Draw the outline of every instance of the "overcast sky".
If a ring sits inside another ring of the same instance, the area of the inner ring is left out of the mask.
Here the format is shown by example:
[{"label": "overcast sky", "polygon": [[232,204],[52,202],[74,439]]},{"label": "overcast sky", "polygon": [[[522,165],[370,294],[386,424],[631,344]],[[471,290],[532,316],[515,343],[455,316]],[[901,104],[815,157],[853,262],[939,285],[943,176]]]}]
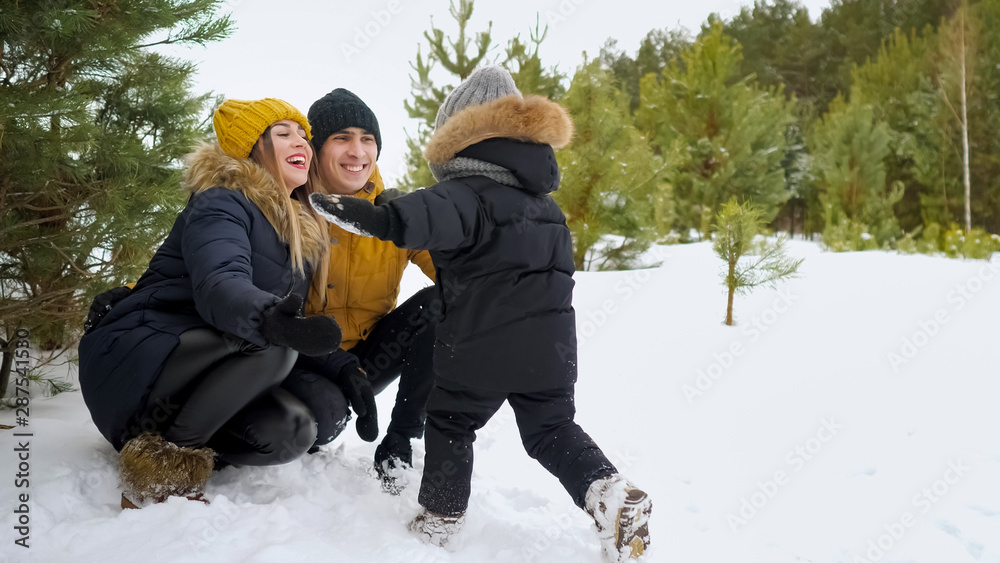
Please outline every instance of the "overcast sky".
[{"label": "overcast sky", "polygon": [[[343,87],[355,92],[373,109],[379,121],[383,143],[379,164],[389,186],[405,171],[405,130],[414,133],[416,122],[408,118],[402,103],[411,96],[409,75],[418,44],[425,43],[423,33],[433,23],[447,34],[457,34],[457,27],[450,15],[448,0],[378,0],[359,2],[320,0],[226,0],[226,9],[232,13],[237,29],[229,39],[200,48],[180,49],[171,53],[198,62],[199,70],[194,87],[199,92],[211,90],[228,98],[251,99],[275,97],[287,100],[306,114],[311,103],[334,88]],[[539,53],[545,65],[556,65],[570,77],[586,53],[594,58],[608,38],[617,38],[619,47],[634,55],[641,39],[652,29],[685,27],[695,33],[710,13],[716,12],[728,19],[751,1],[723,0],[478,0],[468,30],[484,31],[492,20],[493,60],[501,55],[509,39],[519,34],[526,41],[538,18],[543,28],[547,23],[550,29]],[[814,21],[829,4],[829,0],[803,0]]]}]

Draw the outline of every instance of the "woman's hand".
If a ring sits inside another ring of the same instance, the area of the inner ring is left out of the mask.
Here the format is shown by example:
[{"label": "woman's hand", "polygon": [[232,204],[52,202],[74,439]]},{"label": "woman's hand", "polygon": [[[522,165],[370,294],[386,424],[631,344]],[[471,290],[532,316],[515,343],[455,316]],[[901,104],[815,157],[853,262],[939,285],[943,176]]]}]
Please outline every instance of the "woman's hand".
[{"label": "woman's hand", "polygon": [[261,332],[268,342],[274,345],[292,348],[304,354],[313,356],[331,353],[338,349],[342,340],[342,333],[340,327],[332,317],[324,316],[305,317],[300,315],[304,300],[302,296],[294,293],[263,311],[262,318]]}]

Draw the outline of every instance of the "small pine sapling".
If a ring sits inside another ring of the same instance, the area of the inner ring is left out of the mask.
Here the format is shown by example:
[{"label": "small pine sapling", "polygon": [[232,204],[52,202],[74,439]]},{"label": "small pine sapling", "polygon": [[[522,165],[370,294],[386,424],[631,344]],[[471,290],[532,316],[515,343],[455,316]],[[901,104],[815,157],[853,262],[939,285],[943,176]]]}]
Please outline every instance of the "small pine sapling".
[{"label": "small pine sapling", "polygon": [[728,290],[728,300],[725,324],[731,326],[733,322],[733,302],[736,292],[747,293],[755,287],[762,285],[775,287],[778,281],[796,276],[802,259],[795,260],[786,256],[784,247],[785,239],[781,238],[771,241],[757,236],[763,228],[760,209],[748,201],[741,206],[733,196],[715,216],[713,250],[728,265],[722,278]]}]

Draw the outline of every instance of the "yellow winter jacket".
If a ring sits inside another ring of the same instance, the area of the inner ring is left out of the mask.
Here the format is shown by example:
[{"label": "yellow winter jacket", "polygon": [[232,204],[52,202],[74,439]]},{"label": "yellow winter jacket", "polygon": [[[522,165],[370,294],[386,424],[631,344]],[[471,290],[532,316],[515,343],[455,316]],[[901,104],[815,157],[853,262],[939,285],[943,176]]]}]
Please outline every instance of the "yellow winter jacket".
[{"label": "yellow winter jacket", "polygon": [[[326,290],[326,306],[322,306],[322,297],[312,288],[306,310],[310,314],[321,313],[335,317],[343,333],[342,349],[348,350],[366,337],[376,322],[396,307],[402,274],[408,262],[414,262],[433,282],[435,271],[428,251],[399,249],[393,243],[350,233],[333,224],[329,224],[330,256]],[[376,165],[366,187],[356,195],[374,203],[374,198],[386,188]]]}]

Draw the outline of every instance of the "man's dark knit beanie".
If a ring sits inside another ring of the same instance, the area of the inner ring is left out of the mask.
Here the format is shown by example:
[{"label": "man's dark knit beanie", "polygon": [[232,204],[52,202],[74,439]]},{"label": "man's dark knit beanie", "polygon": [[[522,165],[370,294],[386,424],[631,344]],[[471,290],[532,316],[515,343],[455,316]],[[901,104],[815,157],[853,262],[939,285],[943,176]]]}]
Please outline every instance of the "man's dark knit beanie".
[{"label": "man's dark knit beanie", "polygon": [[321,150],[323,145],[330,136],[342,130],[352,127],[358,127],[374,135],[378,153],[380,155],[382,144],[378,121],[374,113],[358,96],[346,89],[339,88],[332,91],[313,103],[308,112],[308,118],[312,131],[312,139],[313,147],[317,155]]}]

